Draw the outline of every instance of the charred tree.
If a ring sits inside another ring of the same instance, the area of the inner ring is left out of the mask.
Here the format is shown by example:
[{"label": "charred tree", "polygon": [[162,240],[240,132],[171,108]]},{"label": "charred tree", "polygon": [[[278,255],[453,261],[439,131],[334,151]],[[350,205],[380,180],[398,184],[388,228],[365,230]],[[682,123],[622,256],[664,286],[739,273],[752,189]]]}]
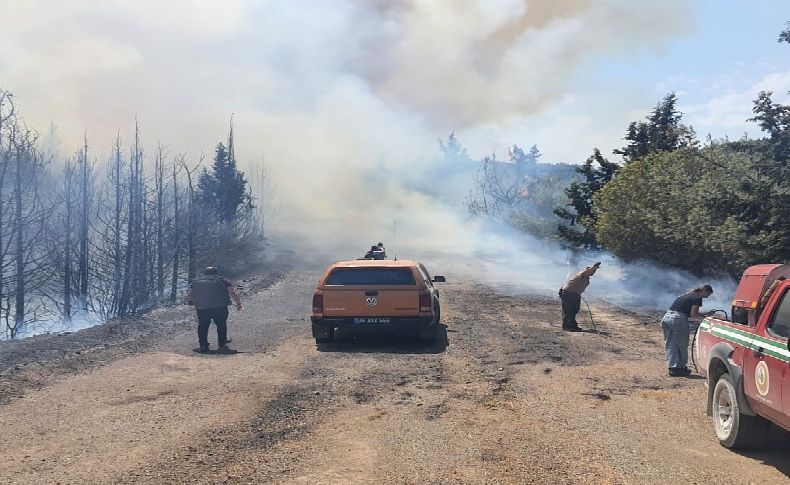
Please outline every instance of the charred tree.
[{"label": "charred tree", "polygon": [[156,294],[159,301],[163,300],[165,283],[164,238],[165,181],[164,149],[161,144],[158,145],[155,170],[155,203],[156,219],[155,223],[156,237],[156,245],[155,249],[156,253]]},{"label": "charred tree", "polygon": [[85,135],[83,149],[79,157],[80,169],[80,192],[81,196],[79,230],[79,250],[78,273],[80,304],[84,312],[87,308],[88,301],[89,269],[89,234],[91,203],[91,196],[93,188],[91,177],[91,170],[88,158],[88,148],[87,137]]},{"label": "charred tree", "polygon": [[177,166],[178,162],[173,162],[172,173],[173,199],[173,223],[171,239],[173,249],[172,258],[172,270],[170,294],[169,301],[174,304],[177,298],[179,267],[181,240],[180,229],[179,194],[178,189]]},{"label": "charred tree", "polygon": [[139,128],[137,121],[135,121],[135,136],[129,162],[128,183],[128,212],[126,232],[126,247],[124,256],[123,275],[118,310],[118,315],[125,315],[136,312],[139,299],[138,289],[139,269],[139,221],[141,217],[140,208],[139,180],[140,176],[138,173],[140,165]]},{"label": "charred tree", "polygon": [[14,225],[16,229],[15,248],[15,317],[14,329],[18,329],[23,325],[25,316],[25,283],[24,232],[22,228],[24,223],[22,199],[23,188],[23,167],[29,155],[25,146],[17,146],[16,154],[16,166],[14,184]]},{"label": "charred tree", "polygon": [[[11,164],[11,146],[10,137],[12,132],[11,127],[15,119],[15,106],[14,106],[11,93],[6,91],[0,90],[0,303],[2,303],[5,293],[4,285],[5,279],[5,269],[7,250],[5,239],[5,234],[6,226],[5,222],[6,198],[6,175]],[[10,328],[9,313],[10,307],[5,313],[6,328]]]},{"label": "charred tree", "polygon": [[490,157],[485,157],[477,174],[474,186],[466,201],[466,207],[470,214],[477,216],[482,215],[493,219],[502,218],[506,219],[510,212],[520,206],[525,200],[524,181],[517,176],[517,164],[497,160],[495,154]]},{"label": "charred tree", "polygon": [[195,190],[193,182],[193,174],[198,168],[190,169],[183,159],[181,164],[185,171],[187,179],[187,226],[186,230],[187,236],[187,247],[188,269],[187,279],[188,283],[192,282],[196,275],[197,260],[196,233],[196,209]]},{"label": "charred tree", "polygon": [[133,302],[132,313],[136,313],[143,305],[145,301],[146,286],[145,261],[145,242],[144,214],[146,194],[144,190],[143,165],[143,156],[139,133],[139,125],[136,121],[133,149],[133,154],[131,162],[132,168],[131,193],[134,194],[131,206],[134,217],[130,217],[130,223],[133,227],[134,237],[130,239],[129,243],[132,247],[133,262],[132,267],[132,286]]},{"label": "charred tree", "polygon": [[121,219],[123,204],[122,171],[123,167],[121,151],[121,143],[120,136],[116,137],[112,169],[113,181],[115,186],[113,220],[113,252],[112,256],[113,266],[113,289],[114,291],[112,308],[110,314],[116,314],[119,310],[119,300],[121,293],[122,261],[125,261],[125,257],[122,257],[121,248]]},{"label": "charred tree", "polygon": [[64,233],[64,245],[62,261],[63,267],[63,321],[70,321],[72,314],[72,277],[71,254],[72,250],[71,245],[72,217],[73,208],[72,199],[72,183],[73,169],[70,161],[67,160],[64,169],[63,203],[65,210]]},{"label": "charred tree", "polygon": [[36,301],[32,308],[28,308],[28,292],[38,291],[50,282],[46,264],[48,257],[42,247],[42,234],[51,211],[51,207],[45,207],[39,195],[39,180],[44,163],[36,149],[37,135],[20,124],[11,137],[14,165],[12,230],[14,234],[14,295],[14,322],[11,331],[12,337],[30,321],[39,318],[34,312],[27,312],[33,308],[40,308],[40,303]]}]

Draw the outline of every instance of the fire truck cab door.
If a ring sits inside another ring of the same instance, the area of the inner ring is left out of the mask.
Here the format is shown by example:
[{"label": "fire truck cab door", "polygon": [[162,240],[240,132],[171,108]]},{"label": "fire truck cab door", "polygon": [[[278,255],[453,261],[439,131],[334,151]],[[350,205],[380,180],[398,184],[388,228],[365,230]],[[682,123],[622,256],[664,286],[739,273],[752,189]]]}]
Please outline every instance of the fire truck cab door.
[{"label": "fire truck cab door", "polygon": [[788,387],[788,364],[787,335],[790,334],[790,291],[786,287],[783,292],[770,315],[764,315],[765,321],[759,324],[750,349],[746,349],[744,361],[744,389],[756,411],[774,420],[789,425],[787,416],[790,406],[783,404],[783,400],[790,398],[790,387]]}]

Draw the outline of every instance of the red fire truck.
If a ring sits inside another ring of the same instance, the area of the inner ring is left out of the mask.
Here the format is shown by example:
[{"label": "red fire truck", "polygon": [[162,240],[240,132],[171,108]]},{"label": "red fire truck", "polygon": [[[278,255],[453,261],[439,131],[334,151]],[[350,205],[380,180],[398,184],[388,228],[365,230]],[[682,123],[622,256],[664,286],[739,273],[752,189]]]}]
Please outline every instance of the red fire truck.
[{"label": "red fire truck", "polygon": [[707,413],[714,418],[715,431],[722,445],[729,448],[746,448],[760,445],[772,423],[790,431],[790,350],[787,345],[790,334],[790,265],[764,264],[750,267],[744,272],[732,303],[732,319],[706,318],[701,322],[693,349],[702,372],[707,377],[708,393]]}]

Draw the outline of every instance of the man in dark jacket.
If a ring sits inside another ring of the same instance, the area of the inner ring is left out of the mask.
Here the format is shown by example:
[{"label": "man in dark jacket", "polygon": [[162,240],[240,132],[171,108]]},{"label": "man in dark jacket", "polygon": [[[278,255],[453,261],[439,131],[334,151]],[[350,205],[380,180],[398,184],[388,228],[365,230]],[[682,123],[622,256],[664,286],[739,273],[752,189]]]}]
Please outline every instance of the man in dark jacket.
[{"label": "man in dark jacket", "polygon": [[227,329],[228,307],[233,299],[237,310],[241,311],[242,307],[239,297],[231,281],[219,275],[216,267],[207,267],[204,271],[204,275],[194,280],[191,285],[187,297],[188,303],[195,306],[198,322],[199,352],[205,352],[209,351],[208,334],[208,329],[213,319],[217,328],[218,340],[218,346],[220,350],[227,349],[227,345],[232,340],[227,337]]}]

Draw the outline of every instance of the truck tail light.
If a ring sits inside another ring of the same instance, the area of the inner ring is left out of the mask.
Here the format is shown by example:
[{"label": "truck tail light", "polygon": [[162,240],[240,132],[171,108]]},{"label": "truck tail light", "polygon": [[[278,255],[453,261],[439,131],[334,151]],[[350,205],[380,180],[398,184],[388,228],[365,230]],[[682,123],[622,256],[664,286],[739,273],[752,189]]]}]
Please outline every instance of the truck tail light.
[{"label": "truck tail light", "polygon": [[430,293],[423,293],[419,295],[419,311],[422,313],[430,313],[432,310],[432,298]]},{"label": "truck tail light", "polygon": [[314,296],[313,294],[312,307],[312,311],[313,313],[322,314],[323,312],[323,295],[319,294],[315,294]]}]

